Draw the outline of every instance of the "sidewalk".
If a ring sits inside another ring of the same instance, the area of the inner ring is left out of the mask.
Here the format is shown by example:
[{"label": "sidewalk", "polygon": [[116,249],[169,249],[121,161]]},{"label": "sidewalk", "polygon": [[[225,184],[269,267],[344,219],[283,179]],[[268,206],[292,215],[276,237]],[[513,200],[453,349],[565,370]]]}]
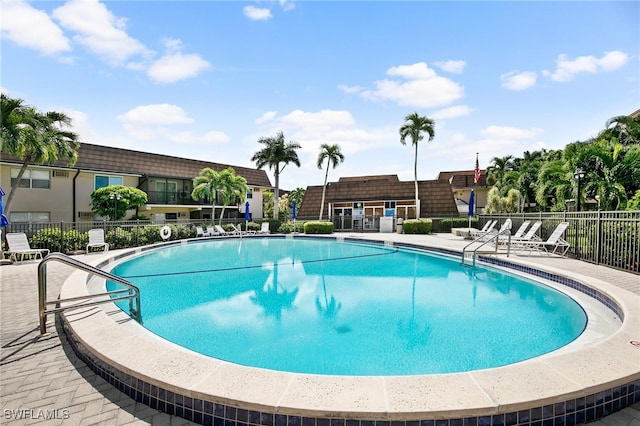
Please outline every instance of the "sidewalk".
[{"label": "sidewalk", "polygon": [[[90,370],[72,351],[57,321],[50,314],[46,336],[40,336],[38,325],[37,286],[37,262],[27,262],[19,265],[0,265],[0,343],[0,406],[2,410],[0,424],[23,425],[92,425],[97,424],[120,425],[189,425],[194,424],[181,418],[161,413],[126,396]],[[522,258],[522,262],[532,262],[540,265],[576,271],[613,283],[640,295],[640,277],[635,275],[570,259],[551,257],[532,256]],[[461,250],[467,242],[451,234],[439,234],[431,236],[384,234],[338,234],[345,237],[399,241]],[[590,424],[596,426],[640,426],[640,403]],[[47,280],[50,300],[57,296],[64,281],[74,271],[71,267],[50,261],[47,265]],[[82,262],[86,255],[74,257]],[[512,260],[519,261],[518,257],[512,255]]]}]

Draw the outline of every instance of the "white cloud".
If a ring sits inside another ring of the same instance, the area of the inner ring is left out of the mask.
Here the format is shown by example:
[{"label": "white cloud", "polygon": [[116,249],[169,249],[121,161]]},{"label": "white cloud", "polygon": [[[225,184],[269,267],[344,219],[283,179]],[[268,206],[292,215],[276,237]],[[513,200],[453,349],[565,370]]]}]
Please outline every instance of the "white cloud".
[{"label": "white cloud", "polygon": [[274,119],[277,113],[278,112],[272,111],[264,113],[261,117],[260,117],[253,122],[256,124],[263,124],[268,122]]},{"label": "white cloud", "polygon": [[[366,99],[377,101],[391,101],[401,106],[406,106],[426,108],[440,107],[445,106],[464,96],[464,88],[452,80],[439,76],[423,62],[411,65],[402,65],[388,69],[386,74],[392,77],[399,77],[399,79],[386,79],[374,82],[375,88],[371,90],[367,89],[357,92]],[[343,91],[350,88],[341,85]]]},{"label": "white cloud", "polygon": [[134,108],[122,115],[118,116],[119,120],[126,124],[133,125],[183,124],[192,124],[194,120],[190,118],[183,109],[177,106],[164,103],[165,104],[159,104],[140,106]]},{"label": "white cloud", "polygon": [[243,14],[247,17],[252,20],[267,20],[273,17],[270,10],[266,8],[259,8],[252,5],[243,7]]},{"label": "white cloud", "polygon": [[354,94],[359,93],[365,90],[365,88],[360,86],[349,86],[341,84],[339,86],[338,84],[338,89],[348,94]]},{"label": "white cloud", "polygon": [[556,61],[556,68],[553,72],[546,70],[542,71],[544,75],[558,82],[565,82],[573,80],[577,74],[584,73],[596,73],[613,71],[618,69],[625,65],[629,58],[626,53],[619,51],[608,51],[600,58],[593,56],[581,56],[572,60],[565,54],[559,55]]},{"label": "white cloud", "polygon": [[149,78],[158,83],[171,83],[189,78],[195,77],[205,70],[210,68],[211,65],[197,54],[184,54],[178,53],[169,54],[162,57],[151,65],[147,72]]},{"label": "white cloud", "polygon": [[522,72],[515,70],[508,73],[501,75],[502,85],[506,89],[519,91],[520,90],[524,90],[534,86],[537,80],[537,73],[529,71]]},{"label": "white cloud", "polygon": [[466,66],[466,61],[458,60],[451,60],[447,61],[439,61],[434,63],[434,65],[443,70],[452,73],[458,74],[462,74],[465,66]]},{"label": "white cloud", "polygon": [[380,140],[371,132],[359,127],[350,112],[337,110],[323,110],[316,112],[307,112],[300,110],[295,110],[283,116],[270,116],[268,134],[274,134],[278,131],[282,130],[287,141],[292,140],[301,144],[301,151],[310,156],[310,160],[313,165],[322,143],[336,144],[340,145],[343,153],[352,153],[366,150],[374,147]]},{"label": "white cloud", "polygon": [[190,130],[176,130],[174,126],[194,124],[194,120],[181,108],[175,105],[167,104],[155,104],[139,106],[116,118],[121,121],[126,132],[129,137],[140,140],[153,140],[157,143],[168,141],[186,145],[215,145],[229,142],[230,138],[222,131],[209,131],[202,134],[198,134]]},{"label": "white cloud", "polygon": [[308,129],[313,129],[317,131],[328,131],[333,128],[353,125],[355,121],[349,111],[324,110],[317,112],[305,112],[301,110],[295,110],[290,113],[280,118],[279,121],[281,124],[291,128],[297,128],[302,127]]},{"label": "white cloud", "polygon": [[480,132],[484,137],[492,139],[505,139],[509,140],[522,139],[532,139],[542,132],[542,129],[537,128],[525,129],[521,129],[513,127],[492,125],[480,131]]},{"label": "white cloud", "polygon": [[0,4],[2,11],[0,14],[0,25],[2,38],[8,39],[21,46],[30,48],[46,55],[53,55],[71,51],[69,39],[64,35],[62,30],[53,22],[45,12],[36,9],[24,1],[18,0],[3,0]]},{"label": "white cloud", "polygon": [[282,8],[285,12],[287,12],[294,9],[295,7],[295,5],[293,1],[291,0],[279,0],[279,3]]},{"label": "white cloud", "polygon": [[472,110],[469,106],[465,105],[459,105],[455,106],[442,109],[430,115],[431,118],[436,119],[448,119],[455,118],[463,116],[466,116],[470,114]]},{"label": "white cloud", "polygon": [[96,0],[70,0],[62,6],[57,8],[53,12],[53,16],[63,27],[76,33],[72,40],[82,45],[90,51],[99,56],[107,63],[113,66],[125,65],[130,58],[137,55],[148,56],[152,54],[143,44],[126,33],[126,19],[115,17],[103,4]]}]

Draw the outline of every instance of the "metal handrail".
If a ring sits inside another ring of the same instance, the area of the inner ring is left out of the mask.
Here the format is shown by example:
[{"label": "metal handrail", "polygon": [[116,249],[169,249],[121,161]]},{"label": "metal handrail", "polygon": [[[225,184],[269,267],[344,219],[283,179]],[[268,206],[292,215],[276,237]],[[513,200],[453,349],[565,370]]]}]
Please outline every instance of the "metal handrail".
[{"label": "metal handrail", "polygon": [[[54,252],[46,256],[38,265],[38,290],[39,312],[40,330],[41,334],[46,334],[46,320],[47,314],[61,312],[68,309],[75,309],[107,303],[122,300],[129,300],[129,315],[135,320],[141,323],[140,300],[140,293],[139,288],[128,281],[124,279],[77,260],[59,252]],[[46,300],[47,291],[46,268],[46,263],[53,260],[61,262],[86,272],[120,284],[128,288],[101,293],[49,301]],[[47,309],[47,305],[56,305],[62,302],[73,302],[76,301],[86,301],[84,302],[52,309]],[[101,300],[89,300],[97,297],[108,296],[112,296],[124,293],[128,294],[115,297],[111,297]],[[133,305],[133,299],[135,299],[135,309]]]},{"label": "metal handrail", "polygon": [[[507,250],[506,255],[508,258],[510,254],[511,240],[511,229],[509,228],[495,233],[485,234],[474,240],[463,248],[462,257],[462,264],[465,265],[465,261],[467,252],[467,248],[474,244],[479,243],[483,243],[478,246],[472,251],[472,266],[475,267],[476,263],[477,254],[482,247],[491,242],[495,242],[493,250],[483,251],[480,253],[493,253],[498,254],[499,239],[501,235],[506,234],[508,238],[507,245]],[[491,237],[485,240],[483,239],[489,236]]]}]

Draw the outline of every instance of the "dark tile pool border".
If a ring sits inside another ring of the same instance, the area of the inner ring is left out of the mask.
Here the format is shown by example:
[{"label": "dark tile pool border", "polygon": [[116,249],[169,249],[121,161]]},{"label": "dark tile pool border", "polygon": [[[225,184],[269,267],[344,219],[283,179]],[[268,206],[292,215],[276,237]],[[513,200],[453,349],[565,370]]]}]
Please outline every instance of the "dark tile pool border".
[{"label": "dark tile pool border", "polygon": [[[589,395],[552,404],[504,413],[444,419],[427,416],[403,421],[391,420],[387,421],[336,417],[310,417],[280,414],[273,412],[247,410],[209,400],[189,397],[148,383],[105,362],[83,345],[64,316],[62,316],[64,331],[71,346],[76,354],[89,368],[116,388],[136,401],[162,412],[180,417],[198,424],[217,426],[571,426],[587,423],[609,415],[640,401],[640,380],[633,381]],[[513,269],[569,286],[598,300],[623,319],[623,312],[619,305],[605,294],[572,279],[492,257],[483,256],[482,261],[502,267]],[[404,247],[430,251],[447,255],[460,256],[460,252],[447,249],[394,242],[391,246]],[[98,265],[103,267],[118,259],[160,247],[159,245],[128,251]],[[385,244],[374,240],[341,238],[337,240]],[[170,242],[161,246],[175,245],[181,242]]]}]

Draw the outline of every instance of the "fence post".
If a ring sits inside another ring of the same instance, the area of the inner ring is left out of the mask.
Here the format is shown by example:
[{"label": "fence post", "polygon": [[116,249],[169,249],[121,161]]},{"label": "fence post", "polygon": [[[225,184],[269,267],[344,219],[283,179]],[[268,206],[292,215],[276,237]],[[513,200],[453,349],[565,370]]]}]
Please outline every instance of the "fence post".
[{"label": "fence post", "polygon": [[596,243],[596,264],[600,265],[601,261],[601,244],[602,226],[601,221],[602,223],[601,213],[600,209],[597,212],[597,220]]},{"label": "fence post", "polygon": [[64,225],[64,221],[61,221],[60,224],[60,250],[58,250],[62,253],[64,253],[64,228],[63,230]]}]

